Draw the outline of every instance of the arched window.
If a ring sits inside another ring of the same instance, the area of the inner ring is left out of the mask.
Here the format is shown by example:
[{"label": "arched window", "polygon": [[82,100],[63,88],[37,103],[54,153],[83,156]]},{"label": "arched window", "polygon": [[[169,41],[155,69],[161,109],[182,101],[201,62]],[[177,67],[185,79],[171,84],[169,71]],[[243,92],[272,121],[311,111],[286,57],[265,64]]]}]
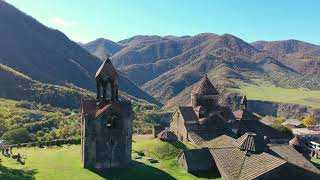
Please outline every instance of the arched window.
[{"label": "arched window", "polygon": [[119,128],[119,123],[118,125],[119,121],[118,123],[119,120],[119,116],[114,112],[111,112],[106,118],[106,127],[109,128]]}]

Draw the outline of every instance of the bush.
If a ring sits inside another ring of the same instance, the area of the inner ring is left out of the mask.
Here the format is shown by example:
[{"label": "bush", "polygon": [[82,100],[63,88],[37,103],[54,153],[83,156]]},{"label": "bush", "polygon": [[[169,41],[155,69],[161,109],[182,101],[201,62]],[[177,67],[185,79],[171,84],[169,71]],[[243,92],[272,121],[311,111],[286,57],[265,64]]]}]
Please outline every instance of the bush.
[{"label": "bush", "polygon": [[312,125],[316,125],[317,123],[315,119],[316,118],[314,118],[310,116],[306,117],[302,120],[302,122],[305,126]]},{"label": "bush", "polygon": [[28,131],[24,128],[18,128],[16,129],[10,130],[6,132],[2,135],[1,139],[6,140],[9,144],[13,144],[26,143],[30,141],[31,141],[30,135]]},{"label": "bush", "polygon": [[281,124],[277,123],[274,123],[270,125],[271,127],[281,132],[289,135],[293,135],[292,131],[290,131],[292,130],[286,127]]},{"label": "bush", "polygon": [[274,118],[273,122],[276,123],[280,124],[286,121],[286,119],[282,117],[279,117],[275,119]]},{"label": "bush", "polygon": [[17,102],[15,106],[19,108],[19,107],[22,108],[28,109],[32,109],[32,104],[30,102],[24,101],[19,101],[21,102]]}]

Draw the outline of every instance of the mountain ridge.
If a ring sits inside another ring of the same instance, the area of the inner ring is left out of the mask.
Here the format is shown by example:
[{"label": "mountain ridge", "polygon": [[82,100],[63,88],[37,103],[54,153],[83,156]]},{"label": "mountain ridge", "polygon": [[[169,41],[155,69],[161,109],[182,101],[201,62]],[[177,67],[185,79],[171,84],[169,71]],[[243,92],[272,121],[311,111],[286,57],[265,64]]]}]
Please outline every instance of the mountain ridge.
[{"label": "mountain ridge", "polygon": [[[96,71],[101,64],[100,60],[86,51],[83,47],[69,39],[66,35],[59,31],[45,26],[35,19],[6,2],[1,0],[0,5],[0,63],[26,75],[34,80],[44,83],[62,86],[69,84],[95,92],[95,81],[94,76]],[[136,96],[136,98],[143,99],[152,103],[160,104],[158,101],[142,90],[120,73],[119,85],[119,89],[132,96]]]},{"label": "mountain ridge", "polygon": [[145,90],[150,94],[159,99],[165,104],[170,103],[169,99],[176,97],[181,97],[180,93],[185,94],[185,90],[196,83],[206,73],[221,90],[231,88],[238,87],[242,83],[254,83],[252,79],[260,79],[285,88],[297,88],[320,89],[320,85],[317,79],[319,76],[320,58],[317,54],[320,46],[309,43],[296,40],[276,41],[275,42],[263,41],[248,43],[237,37],[229,34],[224,34],[220,35],[207,33],[180,38],[175,36],[162,36],[136,36],[125,41],[126,48],[120,50],[114,54],[111,58],[116,68],[127,76],[134,82]]}]

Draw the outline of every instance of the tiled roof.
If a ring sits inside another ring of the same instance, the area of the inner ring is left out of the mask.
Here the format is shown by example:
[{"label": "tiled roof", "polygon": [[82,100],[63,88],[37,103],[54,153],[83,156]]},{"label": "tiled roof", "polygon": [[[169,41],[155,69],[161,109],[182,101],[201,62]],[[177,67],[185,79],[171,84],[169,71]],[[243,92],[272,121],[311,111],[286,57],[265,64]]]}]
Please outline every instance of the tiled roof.
[{"label": "tiled roof", "polygon": [[194,90],[191,92],[195,94],[206,95],[218,95],[219,93],[207,77],[208,76],[206,76],[202,78],[198,84],[194,89]]},{"label": "tiled roof", "polygon": [[182,115],[185,122],[190,122],[199,120],[198,119],[198,118],[193,108],[194,107],[188,106],[179,106],[179,111],[180,109],[181,115]]},{"label": "tiled roof", "polygon": [[81,103],[82,108],[83,112],[84,115],[88,115],[95,114],[96,110],[96,106],[97,102],[96,100],[82,100]]},{"label": "tiled roof", "polygon": [[201,107],[199,107],[196,109],[195,109],[191,106],[179,106],[178,109],[179,109],[187,127],[188,122],[190,125],[190,122],[203,124],[204,123],[208,120],[213,118],[220,119],[223,121],[235,121],[235,118],[231,110],[227,107],[218,106],[214,109],[208,111],[208,115],[205,116],[201,119],[198,117],[195,110],[199,109]]},{"label": "tiled roof", "polygon": [[[272,145],[266,146],[265,142],[258,138],[260,136],[251,136],[252,133],[248,133],[237,139],[234,139],[228,136],[223,135],[209,141],[202,141],[198,147],[209,147],[210,152],[222,177],[225,179],[252,179],[270,177],[270,172],[272,177],[286,178],[293,179],[291,178],[306,179],[316,179],[320,177],[319,170],[300,154],[290,145]],[[195,158],[188,162],[196,169],[197,163],[201,163]],[[203,140],[197,133],[191,132],[192,136]],[[264,148],[260,148],[261,145]],[[258,152],[257,149],[261,149]]]},{"label": "tiled roof", "polygon": [[235,135],[232,131],[232,130],[225,126],[218,126],[218,127],[205,130],[201,131],[200,130],[196,131],[195,130],[191,131],[188,132],[188,135],[190,142],[197,146],[206,147],[204,143],[210,144],[214,143],[209,141],[214,141],[214,139],[220,137],[221,135],[225,135],[231,137],[235,137]]},{"label": "tiled roof", "polygon": [[284,139],[291,138],[291,136],[283,133],[263,123],[259,121],[239,121],[239,133],[241,133],[243,134],[247,132],[251,132],[254,133],[263,138],[265,136],[269,139]]},{"label": "tiled roof", "polygon": [[82,103],[82,108],[85,116],[86,115],[90,115],[96,117],[94,118],[98,118],[109,109],[111,108],[111,107],[115,109],[120,110],[118,106],[120,105],[115,101],[111,103],[109,101],[91,100],[83,100]]},{"label": "tiled roof", "polygon": [[255,120],[255,121],[259,120],[259,118],[251,112],[245,109],[241,110],[240,110],[233,112],[233,113],[237,120]]},{"label": "tiled roof", "polygon": [[224,178],[229,176],[231,180],[233,176],[235,180],[236,179],[238,179],[235,177],[239,177],[244,159],[246,157],[246,153],[245,151],[241,151],[239,148],[235,147],[230,147],[228,148],[214,148],[210,149],[210,151],[215,161],[220,173]]},{"label": "tiled roof", "polygon": [[107,58],[99,68],[96,73],[95,77],[96,79],[98,78],[102,78],[104,80],[108,80],[105,78],[111,78],[109,79],[115,80],[117,78],[117,74],[116,70],[112,64],[109,58],[108,59]]},{"label": "tiled roof", "polygon": [[240,137],[236,140],[234,145],[241,149],[242,150],[250,151],[254,151],[256,150],[256,146],[255,139],[256,134],[252,133],[246,133]]},{"label": "tiled roof", "polygon": [[250,179],[254,179],[275,169],[282,165],[286,164],[286,161],[271,155],[267,153],[263,153],[259,154],[254,154],[247,156],[246,157],[244,161],[239,179],[246,179],[244,180]]},{"label": "tiled roof", "polygon": [[207,147],[211,148],[218,147],[227,147],[232,146],[235,140],[235,139],[229,136],[225,135],[222,135],[214,139],[207,141],[203,142],[200,146],[201,147]]},{"label": "tiled roof", "polygon": [[300,142],[299,143],[299,139],[296,135],[294,138],[289,141],[289,144],[292,145],[299,146]]},{"label": "tiled roof", "polygon": [[220,173],[224,179],[253,179],[258,177],[286,163],[286,161],[266,153],[252,154],[247,154],[250,152],[243,151],[236,147],[228,147],[224,148],[213,148],[209,150],[213,156]]},{"label": "tiled roof", "polygon": [[269,149],[278,156],[292,164],[317,173],[320,173],[320,171],[310,162],[291,146],[289,145],[269,145]]}]

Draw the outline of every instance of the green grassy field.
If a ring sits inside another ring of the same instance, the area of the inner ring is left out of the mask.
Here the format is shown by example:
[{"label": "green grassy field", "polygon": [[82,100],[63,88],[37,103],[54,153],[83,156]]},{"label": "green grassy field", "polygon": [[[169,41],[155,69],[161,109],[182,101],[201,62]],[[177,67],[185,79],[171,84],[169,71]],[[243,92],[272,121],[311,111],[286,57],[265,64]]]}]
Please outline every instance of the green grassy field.
[{"label": "green grassy field", "polygon": [[315,158],[311,158],[311,162],[319,169],[320,169],[320,159]]},{"label": "green grassy field", "polygon": [[[0,156],[3,161],[0,167],[0,179],[17,180],[41,179],[56,180],[78,180],[121,179],[149,179],[147,180],[180,179],[184,180],[201,179],[187,173],[179,167],[176,157],[181,149],[193,148],[189,145],[185,145],[181,143],[174,143],[172,144],[160,141],[156,139],[150,139],[143,137],[134,137],[133,148],[133,158],[137,155],[136,151],[143,151],[146,155],[142,159],[134,160],[132,166],[124,169],[113,169],[107,172],[94,173],[86,169],[81,168],[80,163],[80,145],[66,145],[62,147],[50,147],[46,149],[32,148],[14,149],[14,153],[21,153],[24,158],[25,156],[25,165],[18,164],[15,160],[1,156]],[[160,163],[151,164],[146,160],[151,157],[158,160]]]},{"label": "green grassy field", "polygon": [[302,89],[289,89],[278,87],[277,87],[266,82],[259,82],[255,84],[242,84],[240,85],[240,89],[234,89],[232,90],[239,91],[243,94],[247,95],[248,99],[253,100],[261,100],[278,102],[289,103],[299,104],[304,105],[320,108],[320,91],[314,91]]}]

